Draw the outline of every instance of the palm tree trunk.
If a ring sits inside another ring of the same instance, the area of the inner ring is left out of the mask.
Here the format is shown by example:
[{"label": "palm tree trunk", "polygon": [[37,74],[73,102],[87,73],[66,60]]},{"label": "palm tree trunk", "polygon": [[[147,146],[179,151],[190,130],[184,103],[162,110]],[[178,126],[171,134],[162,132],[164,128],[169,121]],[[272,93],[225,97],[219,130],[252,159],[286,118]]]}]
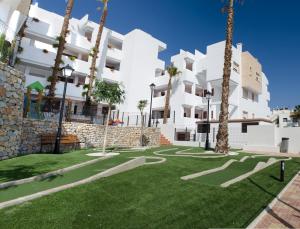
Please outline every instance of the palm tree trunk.
[{"label": "palm tree trunk", "polygon": [[66,43],[66,39],[68,32],[69,22],[74,3],[74,0],[68,0],[66,11],[62,28],[59,39],[59,44],[56,57],[55,62],[52,73],[52,77],[49,92],[49,96],[50,98],[55,96],[55,91],[56,83],[58,78],[57,76],[60,70],[60,66],[64,49]]},{"label": "palm tree trunk", "polygon": [[171,82],[172,78],[170,75],[168,85],[166,98],[165,103],[164,111],[163,120],[163,124],[167,124],[167,122],[169,110],[170,95],[172,87]]},{"label": "palm tree trunk", "polygon": [[109,104],[108,116],[106,122],[104,136],[103,144],[102,153],[105,154],[106,146],[107,139],[108,127],[111,114],[111,104]]},{"label": "palm tree trunk", "polygon": [[103,31],[107,16],[108,12],[107,7],[107,0],[104,4],[104,6],[100,22],[98,32],[96,41],[95,46],[92,51],[92,61],[90,71],[90,76],[89,85],[86,98],[86,104],[89,105],[90,105],[91,99],[91,95],[94,81],[96,77],[95,75],[96,73],[96,62],[98,57],[101,40]]},{"label": "palm tree trunk", "polygon": [[233,33],[233,23],[234,15],[233,0],[229,0],[228,16],[227,21],[226,38],[226,42],[224,62],[222,90],[222,98],[221,109],[219,119],[219,128],[217,136],[217,142],[215,150],[218,153],[223,153],[227,154],[229,150],[228,139],[228,118],[229,114],[228,110],[229,104],[228,102],[229,98],[229,84],[231,72],[232,47]]},{"label": "palm tree trunk", "polygon": [[144,124],[144,116],[142,112],[141,115],[141,129],[140,144],[142,148],[143,146],[143,138]]}]

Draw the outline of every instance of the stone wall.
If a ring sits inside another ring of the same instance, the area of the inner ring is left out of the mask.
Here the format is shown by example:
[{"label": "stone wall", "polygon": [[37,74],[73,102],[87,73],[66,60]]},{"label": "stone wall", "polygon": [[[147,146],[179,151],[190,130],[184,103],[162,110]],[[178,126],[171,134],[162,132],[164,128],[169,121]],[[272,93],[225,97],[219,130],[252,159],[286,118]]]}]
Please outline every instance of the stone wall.
[{"label": "stone wall", "polygon": [[[57,130],[57,123],[50,121],[41,121],[28,119],[24,119],[23,124],[23,129],[21,138],[22,140],[20,150],[20,154],[26,154],[40,152],[40,134],[55,134]],[[76,134],[81,143],[81,147],[101,147],[103,143],[104,131],[105,127],[101,125],[91,124],[77,123],[73,122],[71,123],[63,123],[63,134]],[[141,129],[138,127],[125,127],[109,126],[107,140],[107,146],[132,147],[138,147],[140,143],[140,133]],[[145,128],[144,133],[150,140],[149,146],[159,146],[160,134],[160,130],[156,128]],[[50,151],[54,147],[43,147],[43,151]]]},{"label": "stone wall", "polygon": [[21,130],[22,123],[23,105],[24,97],[25,79],[24,75],[20,72],[0,62],[0,160],[16,156],[19,150]]}]

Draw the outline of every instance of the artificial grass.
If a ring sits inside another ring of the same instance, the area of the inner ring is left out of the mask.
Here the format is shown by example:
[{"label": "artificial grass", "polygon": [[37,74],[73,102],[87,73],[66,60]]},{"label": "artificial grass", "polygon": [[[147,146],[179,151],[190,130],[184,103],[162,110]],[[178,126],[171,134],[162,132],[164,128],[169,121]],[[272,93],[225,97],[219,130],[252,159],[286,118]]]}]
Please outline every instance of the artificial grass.
[{"label": "artificial grass", "polygon": [[105,170],[125,162],[129,160],[128,158],[120,157],[114,157],[116,158],[111,158],[89,165],[80,168],[66,173],[64,174],[51,177],[39,181],[35,181],[17,186],[13,186],[5,189],[0,190],[0,202],[2,202],[10,200],[27,195],[33,194],[42,191],[60,186],[78,181],[89,177],[99,173]]},{"label": "artificial grass", "polygon": [[[184,175],[217,167],[223,165],[229,158],[206,159],[177,157],[166,157],[167,161],[162,164],[148,165],[120,174],[91,183],[67,190],[17,206],[1,210],[0,226],[4,228],[114,228],[189,228],[246,227],[279,192],[295,174],[300,169],[300,160],[296,159],[286,162],[286,177],[285,182],[278,181],[279,165],[274,165],[250,177],[227,188],[216,186],[205,185],[197,179],[189,181],[183,181],[179,178]],[[152,150],[146,152],[122,154],[124,157],[145,155],[152,156]],[[230,158],[240,159],[244,154]]]},{"label": "artificial grass", "polygon": [[227,181],[228,181],[246,173],[252,171],[259,162],[267,162],[269,158],[270,157],[260,157],[258,158],[250,158],[243,162],[234,162],[228,167],[224,170],[221,170],[221,171],[196,178],[198,181],[204,184],[209,185],[220,185]]},{"label": "artificial grass", "polygon": [[72,151],[68,153],[60,154],[34,154],[23,156],[18,157],[2,161],[0,161],[0,183],[15,180],[26,178],[45,173],[70,166],[76,164],[90,160],[95,159],[95,158],[87,156],[86,154],[93,150],[91,148],[86,150]]}]

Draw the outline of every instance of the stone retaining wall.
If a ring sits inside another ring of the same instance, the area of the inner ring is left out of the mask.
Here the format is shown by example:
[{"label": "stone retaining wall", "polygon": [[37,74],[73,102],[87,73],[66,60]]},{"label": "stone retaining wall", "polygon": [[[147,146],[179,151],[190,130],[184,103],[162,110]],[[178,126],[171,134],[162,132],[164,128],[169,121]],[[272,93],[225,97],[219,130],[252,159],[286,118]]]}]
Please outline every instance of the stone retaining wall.
[{"label": "stone retaining wall", "polygon": [[23,108],[25,82],[25,78],[22,73],[0,62],[0,160],[16,156],[19,150],[21,132]]},{"label": "stone retaining wall", "polygon": [[[20,153],[25,154],[40,152],[40,134],[47,134],[56,133],[57,129],[57,123],[50,121],[41,121],[28,119],[24,119],[23,124],[23,132],[22,130]],[[101,147],[103,143],[104,131],[105,127],[101,125],[92,124],[78,123],[73,122],[71,123],[63,123],[63,134],[76,134],[81,143],[81,148],[88,147]],[[138,147],[140,143],[140,133],[141,129],[138,127],[125,127],[109,126],[107,140],[107,146],[132,147]],[[159,146],[160,130],[156,128],[145,128],[144,133],[150,140],[149,146]],[[43,151],[51,151],[52,147],[43,147]]]}]

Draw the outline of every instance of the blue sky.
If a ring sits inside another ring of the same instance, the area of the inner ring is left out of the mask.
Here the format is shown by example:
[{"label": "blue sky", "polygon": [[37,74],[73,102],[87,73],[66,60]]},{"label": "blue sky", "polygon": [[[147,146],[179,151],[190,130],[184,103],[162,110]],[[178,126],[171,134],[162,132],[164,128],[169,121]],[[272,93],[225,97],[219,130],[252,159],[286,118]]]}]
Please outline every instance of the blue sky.
[{"label": "blue sky", "polygon": [[[300,103],[300,16],[299,12],[300,6],[300,0],[273,1],[269,0],[244,0],[244,4],[236,6],[234,38],[235,43],[242,42],[245,50],[249,51],[260,60],[263,66],[263,70],[269,78],[270,84],[271,100],[270,104],[272,108],[287,106],[291,108]],[[223,5],[221,0],[139,0],[110,0],[109,7],[109,13],[106,26],[121,33],[126,33],[134,29],[139,28],[151,34],[168,45],[168,49],[161,54],[160,58],[169,61],[170,57],[182,49],[193,52],[196,48],[205,53],[206,46],[225,39],[226,16],[220,12]],[[88,13],[93,21],[98,21],[100,14],[96,9],[100,3],[95,0],[75,0],[75,6],[73,12],[73,17],[80,18]],[[40,6],[51,11],[63,14],[65,10],[65,0],[38,0]]]}]

